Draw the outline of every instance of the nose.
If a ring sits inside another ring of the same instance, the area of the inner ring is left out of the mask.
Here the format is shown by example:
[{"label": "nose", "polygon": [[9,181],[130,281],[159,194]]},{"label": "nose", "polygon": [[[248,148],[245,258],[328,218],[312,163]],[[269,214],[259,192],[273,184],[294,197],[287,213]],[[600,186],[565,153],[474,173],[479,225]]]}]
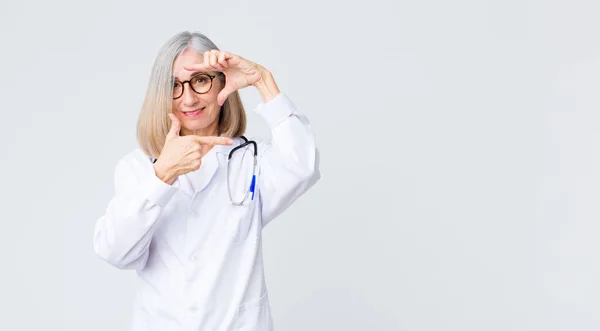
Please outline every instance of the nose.
[{"label": "nose", "polygon": [[182,98],[183,105],[187,107],[193,106],[198,100],[197,95],[191,88],[187,82],[183,87],[183,94],[181,98]]}]

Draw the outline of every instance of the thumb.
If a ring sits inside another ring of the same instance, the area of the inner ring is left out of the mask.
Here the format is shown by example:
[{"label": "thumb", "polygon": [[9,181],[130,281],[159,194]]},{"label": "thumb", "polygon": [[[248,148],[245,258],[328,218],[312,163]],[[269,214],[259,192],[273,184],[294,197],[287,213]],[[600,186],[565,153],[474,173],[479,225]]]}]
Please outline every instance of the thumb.
[{"label": "thumb", "polygon": [[171,126],[170,130],[167,135],[167,140],[169,140],[179,136],[180,130],[181,127],[180,122],[176,116],[172,113],[167,114],[171,120]]},{"label": "thumb", "polygon": [[235,91],[235,88],[232,87],[228,85],[226,85],[220,92],[218,95],[217,99],[219,106],[222,106],[225,102],[228,96]]}]

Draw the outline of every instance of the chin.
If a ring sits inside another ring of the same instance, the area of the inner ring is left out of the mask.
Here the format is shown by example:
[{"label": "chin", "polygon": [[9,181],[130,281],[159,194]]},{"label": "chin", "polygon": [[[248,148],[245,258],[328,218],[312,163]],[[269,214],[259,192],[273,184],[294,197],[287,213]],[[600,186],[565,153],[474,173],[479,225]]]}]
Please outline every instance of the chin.
[{"label": "chin", "polygon": [[185,126],[187,125],[182,125],[182,128],[189,132],[203,132],[207,130],[209,126],[205,125],[193,125]]}]

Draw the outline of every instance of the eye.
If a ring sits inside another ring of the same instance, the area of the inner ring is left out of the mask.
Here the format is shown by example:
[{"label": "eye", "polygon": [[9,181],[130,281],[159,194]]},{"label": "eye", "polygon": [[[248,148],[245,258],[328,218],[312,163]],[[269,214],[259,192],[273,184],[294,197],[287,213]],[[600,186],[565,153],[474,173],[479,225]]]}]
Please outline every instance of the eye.
[{"label": "eye", "polygon": [[202,84],[207,82],[208,80],[209,79],[205,76],[196,76],[198,77],[194,77],[193,80],[194,83],[198,83]]}]

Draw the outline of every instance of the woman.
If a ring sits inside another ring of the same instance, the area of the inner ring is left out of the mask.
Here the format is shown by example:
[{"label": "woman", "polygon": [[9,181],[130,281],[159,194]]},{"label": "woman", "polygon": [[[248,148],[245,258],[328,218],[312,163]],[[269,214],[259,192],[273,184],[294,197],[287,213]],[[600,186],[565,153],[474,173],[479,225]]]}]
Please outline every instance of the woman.
[{"label": "woman", "polygon": [[[220,50],[203,34],[184,32],[174,36],[161,49],[154,65],[138,124],[138,140],[141,147],[124,156],[115,167],[115,195],[109,203],[105,214],[97,220],[94,239],[95,250],[100,257],[117,268],[137,270],[139,287],[134,307],[133,330],[273,330],[262,259],[261,230],[320,179],[318,154],[310,124],[287,97],[280,92],[270,72],[263,67],[239,56]],[[245,113],[237,90],[254,85],[262,100],[256,110],[272,131],[272,140],[256,144],[256,168],[254,168],[254,143],[245,143],[242,137],[246,123]]]}]

